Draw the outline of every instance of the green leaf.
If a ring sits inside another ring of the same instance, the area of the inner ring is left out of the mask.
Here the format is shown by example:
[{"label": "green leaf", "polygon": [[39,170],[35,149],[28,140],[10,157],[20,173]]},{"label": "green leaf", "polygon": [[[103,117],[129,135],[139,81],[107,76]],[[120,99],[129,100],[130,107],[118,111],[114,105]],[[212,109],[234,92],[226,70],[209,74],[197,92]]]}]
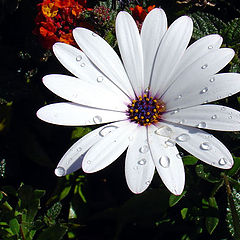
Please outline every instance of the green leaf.
[{"label": "green leaf", "polygon": [[219,176],[219,178],[214,176],[213,175],[211,171],[213,171],[213,169],[206,165],[200,164],[196,166],[195,169],[198,176],[207,181],[212,183],[216,183],[222,180],[221,179]]},{"label": "green leaf", "polygon": [[219,222],[219,219],[217,215],[218,215],[218,207],[215,197],[210,197],[209,200],[209,205],[208,214],[210,214],[213,216],[207,216],[205,222],[205,223],[207,230],[209,233],[211,235],[217,226]]},{"label": "green leaf", "polygon": [[88,133],[91,132],[91,128],[87,127],[76,127],[72,132],[71,140],[72,138],[72,140],[81,138],[82,137]]},{"label": "green leaf", "polygon": [[15,218],[14,218],[9,221],[9,225],[11,230],[14,235],[18,235],[20,230],[20,226],[17,219]]},{"label": "green leaf", "polygon": [[224,41],[230,46],[233,46],[240,43],[240,37],[239,39],[240,33],[240,18],[237,18],[233,20],[229,22],[228,22],[223,32],[224,37]]},{"label": "green leaf", "polygon": [[191,19],[192,18],[194,26],[193,33],[192,37],[195,39],[198,39],[207,35],[212,34],[221,34],[224,28],[225,29],[227,25],[224,22],[213,15],[208,13],[202,12],[197,12],[190,15]]},{"label": "green leaf", "polygon": [[62,239],[67,232],[68,228],[65,226],[58,224],[55,225],[50,227],[44,230],[39,235],[37,239],[38,240],[58,240]]},{"label": "green leaf", "polygon": [[182,210],[181,208],[181,213],[182,219],[185,219],[187,215],[188,209],[189,208],[183,208]]},{"label": "green leaf", "polygon": [[233,176],[238,173],[238,172],[240,168],[240,157],[234,157],[233,155],[234,163],[234,164],[232,168],[227,171],[226,170],[226,175],[231,176]]},{"label": "green leaf", "polygon": [[60,201],[64,199],[69,193],[71,189],[71,188],[70,184],[69,186],[66,186],[61,192],[59,198]]},{"label": "green leaf", "polygon": [[50,209],[48,209],[46,216],[45,214],[45,218],[44,218],[46,223],[52,225],[56,223],[56,220],[60,213],[62,208],[62,204],[60,202],[56,202]]},{"label": "green leaf", "polygon": [[184,165],[195,165],[198,161],[199,160],[195,157],[190,155],[186,156],[185,156],[182,158]]},{"label": "green leaf", "polygon": [[229,71],[231,72],[238,73],[240,72],[240,59],[238,57],[234,57],[231,63],[230,62],[230,67]]},{"label": "green leaf", "polygon": [[169,206],[172,207],[179,202],[186,193],[188,191],[183,191],[183,193],[182,194],[178,196],[171,194],[169,198]]}]

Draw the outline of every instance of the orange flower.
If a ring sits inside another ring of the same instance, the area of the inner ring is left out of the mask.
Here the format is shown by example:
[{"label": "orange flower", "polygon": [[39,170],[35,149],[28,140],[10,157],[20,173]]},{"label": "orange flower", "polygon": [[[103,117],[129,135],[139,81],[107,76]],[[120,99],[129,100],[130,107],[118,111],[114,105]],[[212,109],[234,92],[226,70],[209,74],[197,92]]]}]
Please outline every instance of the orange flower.
[{"label": "orange flower", "polygon": [[42,5],[42,13],[47,17],[55,17],[57,15],[58,9],[54,4],[54,3],[49,2],[49,3]]},{"label": "orange flower", "polygon": [[137,5],[133,8],[131,8],[129,9],[133,12],[132,13],[133,18],[141,24],[144,20],[148,12],[149,12],[156,7],[155,6],[155,5],[150,6],[147,8],[147,12],[142,6]]}]

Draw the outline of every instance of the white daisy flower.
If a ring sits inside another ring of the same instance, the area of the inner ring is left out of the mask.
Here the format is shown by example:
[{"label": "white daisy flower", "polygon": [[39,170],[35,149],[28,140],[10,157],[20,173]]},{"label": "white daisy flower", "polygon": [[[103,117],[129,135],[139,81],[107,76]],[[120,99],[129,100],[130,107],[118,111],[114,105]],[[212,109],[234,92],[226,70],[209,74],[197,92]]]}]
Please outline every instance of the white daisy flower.
[{"label": "white daisy flower", "polygon": [[192,21],[189,17],[185,16],[180,17],[167,28],[167,19],[163,9],[154,9],[146,16],[140,35],[134,19],[126,12],[119,12],[116,21],[116,35],[123,63],[115,52],[105,40],[88,29],[76,28],[73,32],[74,37],[82,51],[64,43],[56,43],[52,48],[58,60],[76,77],[56,74],[48,75],[43,78],[43,82],[51,91],[70,102],[64,102],[48,105],[40,109],[36,115],[41,119],[50,123],[68,126],[82,126],[109,123],[89,133],[76,142],[65,154],[60,161],[55,171],[57,176],[64,176],[82,167],[83,171],[90,173],[101,170],[113,162],[127,149],[125,165],[125,172],[127,184],[133,193],[142,193],[149,185],[156,169],[167,188],[175,195],[181,194],[184,188],[185,180],[184,166],[176,144],[204,162],[219,168],[226,169],[231,168],[233,164],[233,159],[230,152],[217,138],[201,129],[206,129],[226,131],[240,131],[240,112],[230,108],[213,104],[203,104],[224,98],[236,93],[240,90],[240,75],[236,73],[225,73],[215,74],[230,62],[234,55],[234,50],[227,48],[220,48],[222,41],[221,36],[215,34],[204,37],[187,47],[191,38],[193,26]]}]

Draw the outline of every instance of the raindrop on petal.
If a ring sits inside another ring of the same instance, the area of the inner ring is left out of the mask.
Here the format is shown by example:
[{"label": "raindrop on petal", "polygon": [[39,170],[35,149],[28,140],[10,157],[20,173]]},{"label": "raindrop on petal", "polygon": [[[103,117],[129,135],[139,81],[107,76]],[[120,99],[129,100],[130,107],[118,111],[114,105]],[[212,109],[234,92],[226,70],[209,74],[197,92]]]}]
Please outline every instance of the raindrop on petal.
[{"label": "raindrop on petal", "polygon": [[150,184],[150,181],[146,181],[145,184],[148,185]]},{"label": "raindrop on petal", "polygon": [[213,49],[213,47],[214,46],[210,45],[209,44],[208,49]]},{"label": "raindrop on petal", "polygon": [[212,83],[216,80],[214,79],[216,78],[212,77],[208,80]]},{"label": "raindrop on petal", "polygon": [[185,142],[189,140],[190,138],[191,137],[187,134],[184,133],[180,135],[175,139],[180,142]]},{"label": "raindrop on petal", "polygon": [[94,116],[93,118],[93,122],[96,124],[100,124],[102,121],[102,117],[97,115],[98,116]]},{"label": "raindrop on petal", "polygon": [[177,123],[182,124],[186,121],[183,119],[181,120]]},{"label": "raindrop on petal", "polygon": [[200,94],[206,93],[208,90],[208,88],[207,87],[203,88],[200,92]]},{"label": "raindrop on petal", "polygon": [[92,33],[92,36],[97,37],[97,34],[96,33]]},{"label": "raindrop on petal", "polygon": [[226,165],[227,164],[227,160],[225,158],[221,158],[220,160],[219,158],[218,164],[222,166]]},{"label": "raindrop on petal", "polygon": [[113,125],[109,125],[111,126],[107,126],[101,129],[99,133],[99,135],[103,137],[110,133],[111,132],[118,128],[119,127],[117,127]]},{"label": "raindrop on petal", "polygon": [[226,110],[226,107],[221,107],[221,110],[224,111]]},{"label": "raindrop on petal", "polygon": [[204,64],[201,68],[202,69],[206,69],[208,66],[208,64]]},{"label": "raindrop on petal", "polygon": [[165,143],[168,147],[172,147],[175,146],[175,141],[171,140],[173,139],[167,139],[169,140],[165,141]]},{"label": "raindrop on petal", "polygon": [[99,83],[103,81],[103,77],[102,76],[98,76],[97,78],[97,82],[99,82]]},{"label": "raindrop on petal", "polygon": [[138,161],[138,164],[141,165],[145,165],[146,163],[146,159],[142,159]]},{"label": "raindrop on petal", "polygon": [[206,122],[201,122],[195,127],[202,128],[206,128],[206,124],[207,126]]},{"label": "raindrop on petal", "polygon": [[165,156],[161,156],[159,160],[159,164],[164,168],[168,168],[170,165],[170,161],[169,157]]},{"label": "raindrop on petal", "polygon": [[150,88],[149,87],[145,89],[144,93],[148,93],[150,90]]},{"label": "raindrop on petal", "polygon": [[175,114],[179,112],[181,110],[179,108],[174,110],[170,113],[172,114]]},{"label": "raindrop on petal", "polygon": [[207,142],[203,142],[200,146],[201,149],[204,150],[211,150],[212,148],[212,146]]},{"label": "raindrop on petal", "polygon": [[87,164],[91,164],[91,161],[89,160],[88,159]]},{"label": "raindrop on petal", "polygon": [[178,100],[182,98],[182,95],[181,94],[177,96],[176,100]]},{"label": "raindrop on petal", "polygon": [[159,128],[155,131],[155,134],[166,137],[170,137],[171,136],[173,132],[171,128],[167,126],[163,126]]},{"label": "raindrop on petal", "polygon": [[82,60],[82,56],[80,55],[79,54],[76,58],[76,61],[81,61]]},{"label": "raindrop on petal", "polygon": [[143,146],[139,148],[139,152],[141,153],[145,153],[149,151],[149,147],[147,145],[143,145]]},{"label": "raindrop on petal", "polygon": [[214,115],[210,118],[213,119],[217,119],[217,115]]},{"label": "raindrop on petal", "polygon": [[85,63],[83,63],[79,66],[84,67],[85,67]]},{"label": "raindrop on petal", "polygon": [[55,170],[55,175],[59,177],[61,177],[65,175],[66,173],[64,168],[62,167],[57,167]]},{"label": "raindrop on petal", "polygon": [[232,116],[229,116],[228,119],[232,119]]}]

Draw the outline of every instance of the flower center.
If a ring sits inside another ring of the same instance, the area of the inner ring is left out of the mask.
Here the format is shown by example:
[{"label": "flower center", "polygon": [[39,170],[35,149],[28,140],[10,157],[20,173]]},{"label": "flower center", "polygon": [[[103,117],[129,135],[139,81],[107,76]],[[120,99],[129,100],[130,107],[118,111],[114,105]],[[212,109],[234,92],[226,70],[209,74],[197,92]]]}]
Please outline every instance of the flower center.
[{"label": "flower center", "polygon": [[146,126],[160,121],[162,112],[165,112],[166,108],[165,103],[160,100],[156,98],[151,97],[149,94],[145,94],[142,96],[140,96],[133,100],[132,101],[128,106],[127,114],[130,121],[138,124],[142,126]]}]

